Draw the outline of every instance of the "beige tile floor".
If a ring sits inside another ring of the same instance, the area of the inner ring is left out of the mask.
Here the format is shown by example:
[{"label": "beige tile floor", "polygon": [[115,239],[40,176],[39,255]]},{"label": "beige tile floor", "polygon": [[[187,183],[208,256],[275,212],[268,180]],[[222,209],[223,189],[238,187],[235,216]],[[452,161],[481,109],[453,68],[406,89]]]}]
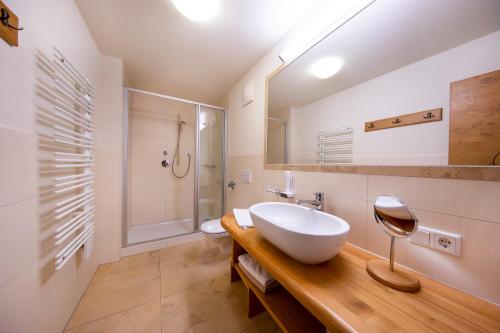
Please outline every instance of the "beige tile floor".
[{"label": "beige tile floor", "polygon": [[229,257],[220,245],[215,245],[207,241],[198,241],[178,246],[124,258],[119,262],[100,266],[69,322],[65,332],[78,333],[86,332],[91,333],[101,332],[138,333],[160,332],[167,333],[187,332],[230,333],[281,332],[269,315],[265,313],[251,319],[246,317],[246,289],[241,282],[230,284],[229,279]]}]

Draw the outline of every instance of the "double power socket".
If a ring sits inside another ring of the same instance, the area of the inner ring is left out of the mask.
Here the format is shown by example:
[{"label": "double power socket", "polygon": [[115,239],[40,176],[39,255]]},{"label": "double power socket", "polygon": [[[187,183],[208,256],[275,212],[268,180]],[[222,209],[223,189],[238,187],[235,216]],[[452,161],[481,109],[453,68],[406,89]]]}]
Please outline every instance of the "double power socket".
[{"label": "double power socket", "polygon": [[461,250],[461,245],[462,237],[459,235],[438,230],[426,227],[419,226],[417,231],[409,238],[410,242],[419,245],[439,250],[456,256],[460,256]]}]

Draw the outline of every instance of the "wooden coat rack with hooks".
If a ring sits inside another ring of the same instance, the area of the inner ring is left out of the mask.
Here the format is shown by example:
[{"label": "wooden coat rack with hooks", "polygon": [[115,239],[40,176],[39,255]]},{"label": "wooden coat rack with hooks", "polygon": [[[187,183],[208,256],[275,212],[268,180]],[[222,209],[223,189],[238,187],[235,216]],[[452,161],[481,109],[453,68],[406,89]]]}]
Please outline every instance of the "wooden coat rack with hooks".
[{"label": "wooden coat rack with hooks", "polygon": [[365,122],[365,132],[375,131],[378,130],[399,127],[406,126],[437,121],[442,121],[442,108],[437,108],[435,109],[428,110],[402,115],[400,115],[388,118]]},{"label": "wooden coat rack with hooks", "polygon": [[4,39],[9,45],[17,47],[18,45],[18,32],[24,28],[19,27],[19,20],[17,16],[5,5],[3,1],[0,0],[0,37]]}]

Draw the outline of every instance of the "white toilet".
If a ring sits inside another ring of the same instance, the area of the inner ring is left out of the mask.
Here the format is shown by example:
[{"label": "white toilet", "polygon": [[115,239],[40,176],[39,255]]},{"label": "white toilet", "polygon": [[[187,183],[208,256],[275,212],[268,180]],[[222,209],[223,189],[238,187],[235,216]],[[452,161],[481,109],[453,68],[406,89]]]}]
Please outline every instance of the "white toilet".
[{"label": "white toilet", "polygon": [[220,219],[215,219],[204,222],[201,226],[201,230],[207,238],[212,239],[216,239],[230,236],[222,226],[221,223],[221,219],[219,218]]},{"label": "white toilet", "polygon": [[210,243],[215,245],[219,248],[222,258],[228,258],[230,254],[231,250],[231,239],[229,235],[221,225],[221,219],[215,219],[203,222],[200,228],[203,233]]}]

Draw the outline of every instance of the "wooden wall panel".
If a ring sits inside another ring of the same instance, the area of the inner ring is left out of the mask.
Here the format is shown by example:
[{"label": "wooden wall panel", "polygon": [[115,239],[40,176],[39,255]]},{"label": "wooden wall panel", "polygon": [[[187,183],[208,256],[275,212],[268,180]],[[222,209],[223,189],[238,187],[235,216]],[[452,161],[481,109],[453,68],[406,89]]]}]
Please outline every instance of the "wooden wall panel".
[{"label": "wooden wall panel", "polygon": [[[500,70],[492,72],[451,83],[450,92],[450,119],[449,142],[449,164],[472,165],[492,165],[494,156],[500,152]],[[499,157],[496,164],[500,163]]]}]

